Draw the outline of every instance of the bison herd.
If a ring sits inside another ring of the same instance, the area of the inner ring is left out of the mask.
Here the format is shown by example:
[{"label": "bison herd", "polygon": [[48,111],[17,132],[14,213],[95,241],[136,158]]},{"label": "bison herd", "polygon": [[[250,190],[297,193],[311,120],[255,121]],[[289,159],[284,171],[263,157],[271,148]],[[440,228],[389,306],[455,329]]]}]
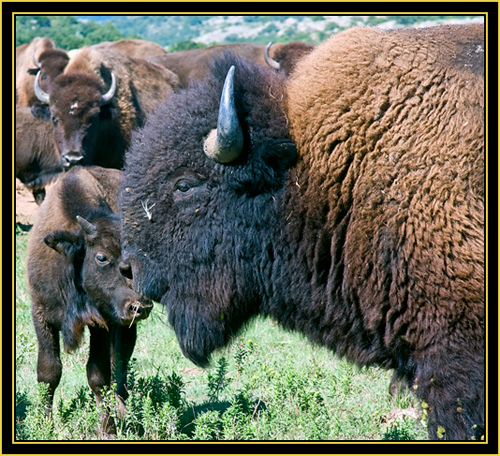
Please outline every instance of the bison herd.
[{"label": "bison herd", "polygon": [[[16,175],[33,193],[39,207],[29,241],[27,265],[34,325],[38,341],[37,381],[49,384],[48,414],[61,376],[60,336],[68,353],[79,347],[86,326],[91,334],[86,376],[99,405],[102,401],[102,389],[115,379],[121,412],[125,411],[127,365],[136,343],[136,322],[147,318],[155,301],[165,307],[183,354],[198,366],[207,366],[214,351],[230,343],[249,320],[258,315],[269,316],[285,328],[305,334],[309,340],[361,366],[380,366],[394,371],[394,380],[408,386],[427,407],[429,438],[437,440],[482,440],[485,435],[485,169],[484,26],[476,24],[387,31],[371,28],[353,28],[337,34],[315,48],[304,43],[262,45],[243,43],[169,53],[156,44],[134,39],[108,42],[66,53],[44,37],[16,49]],[[103,410],[100,436],[104,438],[116,432],[111,416]]]}]

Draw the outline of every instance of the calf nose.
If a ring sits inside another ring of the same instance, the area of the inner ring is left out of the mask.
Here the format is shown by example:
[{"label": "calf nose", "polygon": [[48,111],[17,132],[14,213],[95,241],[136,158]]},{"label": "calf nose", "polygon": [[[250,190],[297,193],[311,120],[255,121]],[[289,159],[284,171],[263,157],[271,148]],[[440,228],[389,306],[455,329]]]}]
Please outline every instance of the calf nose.
[{"label": "calf nose", "polygon": [[153,307],[153,303],[142,303],[138,301],[127,304],[127,310],[131,316],[132,315],[134,319],[140,319],[147,318]]},{"label": "calf nose", "polygon": [[62,164],[65,168],[69,168],[77,164],[83,159],[83,155],[80,152],[72,151],[62,155],[61,160],[62,158]]}]

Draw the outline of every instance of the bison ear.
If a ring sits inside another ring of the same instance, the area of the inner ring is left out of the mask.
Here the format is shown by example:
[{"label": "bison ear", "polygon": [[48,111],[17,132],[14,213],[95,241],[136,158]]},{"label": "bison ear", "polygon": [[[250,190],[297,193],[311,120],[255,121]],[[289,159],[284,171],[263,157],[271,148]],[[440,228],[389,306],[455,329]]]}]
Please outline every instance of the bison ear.
[{"label": "bison ear", "polygon": [[37,100],[32,106],[31,108],[31,112],[34,117],[39,120],[50,120],[51,116],[50,114],[50,110],[49,106]]},{"label": "bison ear", "polygon": [[45,236],[44,241],[47,246],[53,249],[59,253],[63,255],[71,258],[75,256],[82,248],[82,240],[80,237],[68,232],[60,231],[56,231],[58,232],[51,233]]}]

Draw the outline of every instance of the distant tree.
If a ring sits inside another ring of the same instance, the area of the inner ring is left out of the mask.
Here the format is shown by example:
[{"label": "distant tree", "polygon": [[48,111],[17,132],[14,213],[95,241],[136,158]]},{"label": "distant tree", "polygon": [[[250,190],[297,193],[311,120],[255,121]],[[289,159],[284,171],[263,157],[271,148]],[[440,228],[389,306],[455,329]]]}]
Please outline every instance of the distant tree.
[{"label": "distant tree", "polygon": [[206,47],[204,44],[195,42],[190,40],[185,40],[169,46],[168,49],[169,52],[174,52],[179,51]]}]

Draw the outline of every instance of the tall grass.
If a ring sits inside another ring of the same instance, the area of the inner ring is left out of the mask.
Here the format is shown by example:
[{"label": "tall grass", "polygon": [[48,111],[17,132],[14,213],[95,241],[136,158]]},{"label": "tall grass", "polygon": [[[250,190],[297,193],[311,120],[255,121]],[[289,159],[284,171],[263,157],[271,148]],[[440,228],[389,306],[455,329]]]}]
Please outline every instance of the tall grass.
[{"label": "tall grass", "polygon": [[[336,357],[324,349],[313,346],[299,334],[282,331],[272,320],[258,318],[251,322],[244,332],[227,348],[215,354],[212,367],[205,371],[198,368],[183,357],[173,332],[167,325],[165,312],[157,305],[148,320],[141,322],[138,327],[138,340],[129,372],[128,385],[127,416],[121,420],[117,418],[117,440],[190,440],[194,441],[235,440],[427,440],[426,432],[417,401],[407,393],[391,399],[388,390],[391,374],[378,368],[360,369]],[[46,392],[44,385],[36,386],[36,339],[30,316],[30,302],[25,271],[26,249],[29,234],[19,231],[16,235],[16,311],[15,334],[16,353],[15,414],[17,440],[98,440],[99,413],[86,379],[85,367],[88,350],[88,338],[74,355],[62,354],[63,377],[55,396],[53,415],[49,417],[44,413],[43,405]],[[112,387],[106,394],[105,406],[117,410]]]}]

